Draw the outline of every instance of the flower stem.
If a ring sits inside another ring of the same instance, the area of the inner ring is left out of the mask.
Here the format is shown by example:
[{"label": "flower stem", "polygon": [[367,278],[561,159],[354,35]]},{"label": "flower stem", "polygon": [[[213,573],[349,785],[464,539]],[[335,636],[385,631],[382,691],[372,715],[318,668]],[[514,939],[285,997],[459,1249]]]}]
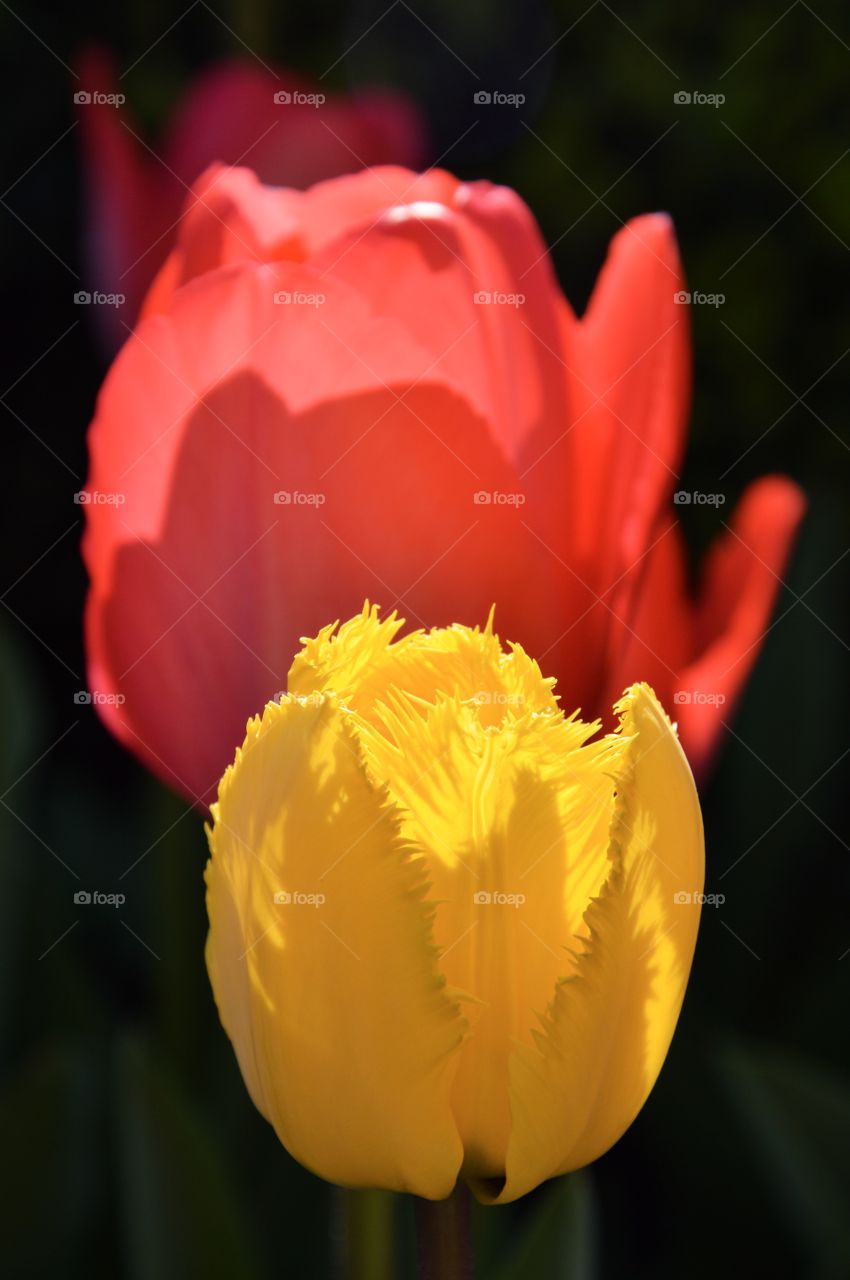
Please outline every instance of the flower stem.
[{"label": "flower stem", "polygon": [[394,1272],[394,1200],[391,1193],[377,1190],[341,1190],[345,1253],[341,1273],[346,1280],[393,1280]]},{"label": "flower stem", "polygon": [[470,1192],[460,1183],[447,1200],[439,1202],[417,1199],[415,1203],[417,1236],[421,1280],[472,1280],[474,1272],[471,1233]]}]

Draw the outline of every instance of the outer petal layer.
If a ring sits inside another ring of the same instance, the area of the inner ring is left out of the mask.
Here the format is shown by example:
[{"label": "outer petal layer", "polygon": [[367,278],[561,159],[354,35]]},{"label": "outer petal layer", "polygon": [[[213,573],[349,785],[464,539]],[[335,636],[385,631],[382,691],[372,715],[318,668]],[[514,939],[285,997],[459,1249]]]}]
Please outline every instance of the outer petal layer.
[{"label": "outer petal layer", "polygon": [[239,261],[309,261],[323,279],[329,276],[346,281],[365,296],[378,314],[396,319],[419,341],[428,360],[421,373],[463,382],[471,402],[485,417],[506,457],[514,464],[531,432],[551,438],[563,430],[567,417],[564,369],[558,351],[563,303],[541,236],[528,209],[513,191],[484,182],[461,184],[440,169],[422,175],[388,166],[301,192],[264,186],[249,169],[212,167],[195,184],[181,223],[178,244],[146,299],[143,315],[169,310],[175,289],[204,272]]},{"label": "outer petal layer", "polygon": [[[199,176],[186,200],[175,246],[146,299],[143,314],[169,310],[174,290],[203,272],[239,261],[309,260],[355,228],[361,233],[378,224],[388,207],[426,203],[449,204],[460,183],[453,176],[439,169],[417,174],[400,166],[380,165],[352,176],[343,176],[318,183],[307,190],[265,185],[251,168],[213,164]],[[339,260],[345,249],[342,243],[332,260]]]},{"label": "outer petal layer", "polygon": [[708,769],[718,744],[723,722],[732,714],[771,625],[771,617],[787,560],[806,505],[801,489],[782,476],[767,476],[753,483],[745,492],[725,534],[711,549],[705,565],[696,610],[694,646],[695,657],[679,672],[678,689],[685,700],[677,700],[676,711],[683,745],[698,777]]},{"label": "outer petal layer", "polygon": [[518,1045],[511,1063],[512,1128],[504,1187],[476,1186],[481,1199],[514,1200],[550,1177],[578,1168],[598,1157],[620,1137],[645,1102],[666,1055],[682,1002],[695,945],[704,872],[703,830],[698,801],[689,767],[669,721],[647,686],[634,686],[623,701],[621,732],[632,737],[623,775],[618,778],[618,798],[609,851],[611,868],[607,883],[585,918],[591,936],[574,974],[560,982],[535,1047]]},{"label": "outer petal layer", "polygon": [[390,640],[400,624],[393,617],[379,623],[375,609],[365,611],[331,635],[331,627],[305,646],[289,673],[291,692],[333,688],[356,716],[368,769],[388,787],[403,816],[403,833],[425,852],[435,907],[434,936],[440,950],[440,969],[453,989],[469,993],[471,1033],[462,1050],[451,1100],[464,1147],[464,1178],[503,1176],[511,1127],[507,1068],[516,1043],[532,1044],[533,1013],[545,1009],[560,975],[572,971],[573,959],[564,948],[586,934],[583,912],[608,875],[607,843],[613,809],[612,770],[629,743],[612,735],[588,744],[598,726],[563,717],[538,666],[516,647],[506,654],[489,626],[484,631],[455,627]]},{"label": "outer petal layer", "polygon": [[564,701],[591,716],[609,708],[602,695],[608,671],[630,639],[628,627],[658,518],[673,487],[683,446],[690,396],[689,308],[674,301],[684,282],[674,230],[667,214],[652,214],[633,219],[615,236],[584,316],[577,320],[565,306],[560,352],[570,414],[549,421],[527,444],[519,471],[529,498],[525,516],[541,543],[537,554],[550,565],[556,607],[548,612],[548,633],[534,653],[559,675]]},{"label": "outer petal layer", "polygon": [[272,703],[249,726],[246,742],[222,782],[210,832],[211,859],[207,869],[209,918],[208,967],[219,1010],[254,1100],[294,1157],[329,1181],[362,1186],[374,1185],[438,1199],[451,1193],[463,1153],[448,1099],[466,1024],[437,974],[422,859],[401,837],[394,808],[368,778],[349,716],[328,697]]},{"label": "outer petal layer", "polygon": [[[473,491],[509,489],[511,472],[485,425],[447,381],[421,377],[429,359],[405,329],[372,313],[364,300],[342,281],[322,281],[309,268],[287,263],[270,266],[239,265],[205,275],[180,290],[170,313],[144,321],[123,350],[103,388],[91,434],[90,489],[123,497],[123,504],[90,503],[84,553],[93,583],[87,606],[87,639],[93,689],[124,694],[123,705],[104,704],[113,730],[157,772],[196,800],[208,800],[249,717],[280,689],[300,636],[318,632],[329,618],[354,614],[367,596],[400,603],[420,622],[483,622],[494,599],[504,601],[505,628],[522,639],[524,619],[544,593],[515,507],[474,504]],[[324,295],[327,305],[277,305],[277,292]]]}]

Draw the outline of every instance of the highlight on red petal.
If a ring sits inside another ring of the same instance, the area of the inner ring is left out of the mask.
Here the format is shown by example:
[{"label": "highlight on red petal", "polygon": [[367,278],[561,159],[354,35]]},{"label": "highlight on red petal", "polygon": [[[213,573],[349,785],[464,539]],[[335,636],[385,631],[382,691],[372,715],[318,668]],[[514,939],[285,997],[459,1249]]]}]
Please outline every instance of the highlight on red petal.
[{"label": "highlight on red petal", "polygon": [[173,290],[205,271],[237,261],[304,261],[322,252],[337,238],[341,243],[335,254],[325,254],[323,270],[327,270],[348,253],[347,235],[353,243],[380,222],[389,209],[428,204],[450,207],[459,184],[456,179],[440,170],[431,170],[421,175],[397,166],[376,167],[353,175],[322,182],[304,192],[264,185],[251,169],[213,165],[203,173],[187,196],[176,245],[145,298],[143,316],[168,309]]},{"label": "highlight on red petal", "polygon": [[461,380],[472,403],[486,417],[507,461],[516,466],[527,440],[549,418],[551,431],[566,419],[564,369],[556,352],[563,299],[548,263],[545,246],[525,205],[514,193],[484,182],[460,186],[448,192],[449,203],[425,199],[417,183],[416,198],[392,205],[377,220],[355,225],[344,235],[332,240],[311,259],[318,270],[346,280],[370,299],[378,314],[397,317],[432,355],[430,368]]},{"label": "highlight on red petal", "polygon": [[770,628],[772,614],[793,541],[806,507],[805,497],[797,485],[782,476],[767,476],[752,483],[742,497],[727,530],[710,550],[704,568],[695,619],[695,658],[680,674],[674,709],[683,743],[696,773],[705,773],[717,748],[723,720],[729,719]]},{"label": "highlight on red petal", "polygon": [[[472,269],[479,280],[488,282],[481,310],[493,366],[503,371],[499,396],[502,403],[499,430],[506,452],[522,472],[525,456],[535,437],[549,438],[563,427],[569,407],[563,356],[560,348],[566,304],[551,263],[545,241],[529,208],[513,190],[485,182],[466,184],[455,197],[469,227],[465,241]],[[509,322],[498,317],[515,315]]]}]

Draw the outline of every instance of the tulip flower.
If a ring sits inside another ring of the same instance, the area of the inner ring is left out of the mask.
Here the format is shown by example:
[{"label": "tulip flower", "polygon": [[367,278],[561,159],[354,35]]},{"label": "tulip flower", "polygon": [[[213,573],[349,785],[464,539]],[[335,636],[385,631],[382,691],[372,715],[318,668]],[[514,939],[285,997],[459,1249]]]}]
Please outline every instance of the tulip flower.
[{"label": "tulip flower", "polygon": [[685,750],[696,772],[705,773],[761,645],[804,501],[794,483],[775,475],[756,480],[729,515],[717,513],[718,535],[693,589],[674,503],[685,440],[690,385],[688,307],[676,302],[684,281],[669,216],[637,217],[618,233],[584,316],[576,317],[557,285],[544,243],[528,209],[513,191],[484,182],[461,183],[446,172],[378,168],[316,185],[305,192],[263,186],[249,170],[212,168],[197,182],[171,254],[146,297],[141,321],[105,379],[92,428],[84,553],[91,580],[86,622],[90,682],[107,725],[158,775],[196,801],[207,804],[249,716],[285,686],[287,655],[331,617],[350,617],[367,597],[404,610],[413,625],[482,624],[495,600],[501,627],[557,677],[564,704],[611,725],[611,705],[624,687],[646,680],[675,712]]},{"label": "tulip flower", "polygon": [[396,637],[402,622],[368,607],[340,628],[326,627],[294,658],[286,694],[249,722],[243,746],[221,781],[209,834],[207,964],[218,1008],[252,1099],[294,1157],[327,1180],[445,1198],[460,1176],[483,1202],[510,1202],[550,1178],[592,1162],[621,1136],[646,1100],[664,1060],[683,999],[696,939],[704,871],[702,822],[694,782],[674,728],[648,685],[634,684],[618,702],[619,727],[610,735],[560,709],[550,680],[519,645],[504,650],[493,630],[455,626]]},{"label": "tulip flower", "polygon": [[78,117],[81,129],[85,184],[87,281],[94,290],[126,299],[120,306],[101,306],[94,311],[107,350],[114,351],[126,338],[148,286],[171,249],[180,214],[192,184],[211,163],[249,163],[265,182],[300,188],[369,165],[390,162],[415,165],[425,158],[425,128],[413,103],[399,93],[374,89],[350,96],[337,95],[290,72],[272,70],[255,61],[235,60],[219,63],[198,76],[175,111],[160,142],[151,149],[123,103],[112,99],[127,96],[127,81],[117,78],[111,57],[100,49],[91,49],[79,59]]}]

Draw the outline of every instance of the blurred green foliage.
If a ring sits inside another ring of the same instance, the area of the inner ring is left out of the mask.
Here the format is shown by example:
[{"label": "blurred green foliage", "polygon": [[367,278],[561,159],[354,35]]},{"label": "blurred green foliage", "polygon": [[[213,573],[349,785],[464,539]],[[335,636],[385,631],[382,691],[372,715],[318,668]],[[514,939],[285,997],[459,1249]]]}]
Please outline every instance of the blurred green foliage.
[{"label": "blurred green foliage", "polygon": [[[150,2],[1,12],[8,127],[0,140],[5,193],[0,251],[8,316],[3,379],[7,471],[0,655],[3,719],[0,823],[0,1139],[9,1169],[0,1222],[7,1271],[17,1276],[251,1277],[344,1275],[348,1231],[337,1193],[294,1165],[249,1102],[213,1006],[204,971],[203,835],[199,818],[145,775],[72,696],[85,685],[80,623],[85,584],[78,556],[79,512],[70,499],[85,477],[84,432],[103,369],[86,319],[71,304],[80,267],[79,178],[69,65],[82,43],[99,40],[115,49],[131,107],[154,141],[187,79],[215,58],[257,52],[318,77],[348,48],[326,80],[338,89],[378,79],[413,91],[433,123],[433,154],[461,174],[511,183],[536,211],[568,296],[583,307],[609,238],[629,215],[661,206],[673,212],[692,288],[726,295],[722,308],[693,308],[696,371],[693,431],[683,485],[736,497],[753,475],[785,469],[805,485],[811,509],[762,657],[705,798],[710,890],[727,895],[723,909],[707,909],[681,1024],[657,1088],[631,1132],[593,1168],[504,1210],[475,1211],[481,1276],[708,1278],[723,1274],[831,1279],[850,1275],[850,1092],[847,1025],[850,990],[849,877],[845,819],[847,648],[850,163],[850,21],[839,4],[717,6],[701,11],[645,0],[623,9],[610,4],[362,3],[282,7],[265,0],[173,7]],[[683,513],[694,560],[718,531],[722,510],[691,507]],[[472,97],[482,86],[527,94],[525,108],[481,115]],[[410,1206],[397,1200],[397,1275],[412,1274]],[[80,886],[127,895],[121,912],[74,906]],[[673,103],[680,90],[725,94],[723,106]]]}]

